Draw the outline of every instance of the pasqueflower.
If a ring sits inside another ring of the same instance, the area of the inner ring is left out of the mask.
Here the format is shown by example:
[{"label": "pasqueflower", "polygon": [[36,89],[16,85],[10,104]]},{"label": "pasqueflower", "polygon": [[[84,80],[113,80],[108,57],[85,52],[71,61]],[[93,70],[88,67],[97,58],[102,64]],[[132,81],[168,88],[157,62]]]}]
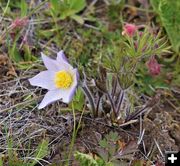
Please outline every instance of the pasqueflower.
[{"label": "pasqueflower", "polygon": [[147,62],[146,64],[148,69],[149,73],[153,76],[159,75],[161,70],[161,66],[157,61],[153,55]]},{"label": "pasqueflower", "polygon": [[29,80],[30,84],[34,86],[38,86],[47,89],[48,91],[45,95],[38,108],[41,109],[55,101],[60,100],[65,103],[69,103],[72,99],[76,90],[78,83],[79,74],[77,69],[72,67],[68,62],[66,57],[65,56],[63,51],[57,52],[57,56],[56,60],[50,58],[42,53],[42,59],[47,70],[41,72]]},{"label": "pasqueflower", "polygon": [[17,18],[12,22],[11,27],[14,28],[21,28],[27,25],[29,21],[27,17],[22,17],[24,18]]},{"label": "pasqueflower", "polygon": [[133,24],[125,24],[123,28],[122,36],[123,35],[127,35],[131,37],[133,37],[135,33],[137,30],[137,26]]}]

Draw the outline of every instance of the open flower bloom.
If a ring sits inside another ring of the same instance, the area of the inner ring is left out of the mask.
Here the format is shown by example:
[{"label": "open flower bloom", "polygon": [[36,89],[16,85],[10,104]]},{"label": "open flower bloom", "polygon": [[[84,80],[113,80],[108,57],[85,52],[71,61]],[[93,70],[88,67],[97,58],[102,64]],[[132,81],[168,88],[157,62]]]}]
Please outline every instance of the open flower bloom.
[{"label": "open flower bloom", "polygon": [[50,58],[42,53],[42,59],[47,69],[46,71],[43,71],[38,74],[29,80],[30,84],[34,86],[38,86],[47,89],[48,91],[40,104],[38,108],[41,109],[55,101],[60,100],[65,103],[69,103],[72,99],[74,95],[78,82],[79,75],[77,69],[72,67],[68,62],[67,59],[64,54],[63,51],[57,52],[57,56],[56,60]]}]

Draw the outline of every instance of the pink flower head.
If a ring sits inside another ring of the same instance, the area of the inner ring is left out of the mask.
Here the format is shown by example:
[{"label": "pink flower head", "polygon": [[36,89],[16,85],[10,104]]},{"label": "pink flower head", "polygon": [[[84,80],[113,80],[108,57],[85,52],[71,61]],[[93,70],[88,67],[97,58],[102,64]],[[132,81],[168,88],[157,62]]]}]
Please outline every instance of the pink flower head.
[{"label": "pink flower head", "polygon": [[23,17],[25,18],[17,18],[12,22],[11,26],[14,28],[19,28],[23,27],[27,25],[29,21],[27,17]]},{"label": "pink flower head", "polygon": [[46,71],[43,71],[38,74],[29,80],[30,84],[34,86],[38,86],[47,89],[48,91],[43,99],[40,104],[38,108],[41,109],[55,101],[60,100],[65,103],[69,103],[72,99],[74,95],[76,88],[78,84],[79,75],[77,69],[72,67],[68,62],[66,57],[65,56],[63,51],[57,52],[57,56],[56,60],[50,58],[42,53],[41,52],[43,62],[47,69]]},{"label": "pink flower head", "polygon": [[133,24],[126,24],[123,28],[122,36],[123,35],[127,35],[131,37],[133,37],[135,33],[137,30],[137,26]]},{"label": "pink flower head", "polygon": [[148,60],[146,64],[148,68],[149,73],[153,76],[159,75],[161,70],[161,65],[159,64],[158,63],[154,56],[152,57]]}]

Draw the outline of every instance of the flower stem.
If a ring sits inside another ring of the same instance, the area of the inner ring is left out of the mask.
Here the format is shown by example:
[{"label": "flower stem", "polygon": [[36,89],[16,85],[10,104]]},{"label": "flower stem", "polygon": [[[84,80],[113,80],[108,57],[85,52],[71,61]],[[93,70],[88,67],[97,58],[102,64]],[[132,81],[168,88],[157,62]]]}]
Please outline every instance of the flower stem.
[{"label": "flower stem", "polygon": [[73,149],[76,136],[76,117],[74,107],[74,105],[72,101],[72,105],[73,117],[73,131],[72,138],[71,142],[70,147],[68,158],[68,164],[66,165],[70,165],[70,163],[69,163],[71,158]]},{"label": "flower stem", "polygon": [[119,101],[117,107],[118,105],[117,110],[117,112],[118,116],[121,108],[121,107],[124,97],[124,90],[122,90],[120,94],[120,96]]},{"label": "flower stem", "polygon": [[90,91],[86,84],[82,85],[81,87],[88,100],[91,107],[92,112],[94,117],[96,116],[96,111],[95,104],[92,93]]},{"label": "flower stem", "polygon": [[72,154],[75,141],[78,131],[79,130],[82,118],[83,115],[85,110],[85,107],[84,107],[79,120],[77,128],[76,127],[76,118],[74,106],[74,104],[72,101],[72,105],[73,117],[73,123],[74,121],[73,126],[73,131],[72,138],[71,142],[70,147],[68,158],[67,162],[68,160],[67,166],[71,165],[70,164]]},{"label": "flower stem", "polygon": [[108,96],[109,101],[111,104],[112,109],[115,116],[117,119],[117,113],[115,107],[114,101],[113,101],[111,96],[108,92],[107,94],[107,98]]}]

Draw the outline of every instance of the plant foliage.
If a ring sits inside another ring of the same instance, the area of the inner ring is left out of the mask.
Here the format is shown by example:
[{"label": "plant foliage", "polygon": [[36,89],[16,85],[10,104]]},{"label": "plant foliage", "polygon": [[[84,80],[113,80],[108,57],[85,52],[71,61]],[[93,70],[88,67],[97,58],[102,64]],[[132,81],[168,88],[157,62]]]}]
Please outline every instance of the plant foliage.
[{"label": "plant foliage", "polygon": [[151,0],[152,5],[155,10],[158,14],[159,15],[163,25],[167,33],[173,47],[174,51],[176,51],[176,53],[179,53],[180,49],[180,11],[180,1],[176,0],[170,0],[172,1],[166,0]]},{"label": "plant foliage", "polygon": [[78,15],[75,15],[84,9],[86,5],[86,1],[84,0],[60,0],[62,1],[55,0],[51,0],[51,8],[54,14],[55,13],[57,15],[61,14],[60,15],[60,19],[62,19],[62,20],[67,18],[68,17],[75,18],[73,19],[79,18]]},{"label": "plant foliage", "polygon": [[81,153],[77,151],[74,155],[77,161],[78,160],[80,164],[80,166],[86,166],[84,165],[89,166],[105,166],[105,164],[103,160],[95,160],[91,155],[87,154]]}]

